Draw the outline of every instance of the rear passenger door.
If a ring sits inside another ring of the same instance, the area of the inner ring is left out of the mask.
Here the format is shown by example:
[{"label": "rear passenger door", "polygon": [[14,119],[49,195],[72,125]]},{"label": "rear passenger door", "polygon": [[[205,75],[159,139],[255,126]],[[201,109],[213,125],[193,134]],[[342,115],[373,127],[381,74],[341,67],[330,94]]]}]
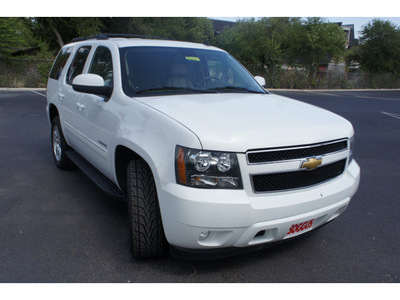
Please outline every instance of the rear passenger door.
[{"label": "rear passenger door", "polygon": [[62,84],[63,88],[60,96],[62,105],[62,117],[63,115],[62,125],[63,131],[67,138],[69,145],[71,146],[81,154],[84,149],[83,144],[86,140],[82,132],[82,126],[84,126],[86,115],[85,100],[82,93],[77,92],[73,90],[72,85],[73,79],[84,72],[87,67],[87,60],[92,47],[88,45],[86,46],[81,46],[75,51],[74,56]]},{"label": "rear passenger door", "polygon": [[[71,54],[73,51],[73,47],[71,46],[62,48],[59,52],[49,75],[46,92],[48,101],[56,104],[57,108],[61,109],[63,100],[65,96],[62,90],[62,81],[65,75],[66,71],[66,67],[70,58]],[[61,123],[64,116],[61,114]]]}]

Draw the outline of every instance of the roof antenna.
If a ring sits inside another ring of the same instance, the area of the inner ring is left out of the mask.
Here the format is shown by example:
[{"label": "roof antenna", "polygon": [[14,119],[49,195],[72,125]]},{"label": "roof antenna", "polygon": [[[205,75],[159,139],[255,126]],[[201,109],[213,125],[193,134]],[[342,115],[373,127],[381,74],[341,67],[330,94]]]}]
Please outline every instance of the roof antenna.
[{"label": "roof antenna", "polygon": [[208,39],[203,43],[203,44],[207,46],[210,46],[210,43]]}]

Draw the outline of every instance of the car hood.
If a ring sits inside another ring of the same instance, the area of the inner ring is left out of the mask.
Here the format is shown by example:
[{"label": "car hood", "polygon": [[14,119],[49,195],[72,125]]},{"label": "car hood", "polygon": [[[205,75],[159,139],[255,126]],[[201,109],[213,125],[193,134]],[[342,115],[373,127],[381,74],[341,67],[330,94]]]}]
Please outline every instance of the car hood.
[{"label": "car hood", "polygon": [[234,93],[222,94],[215,94],[177,95],[157,97],[149,97],[135,98],[139,101],[169,116],[189,129],[196,134],[205,150],[241,152],[245,152],[250,149],[258,149],[276,147],[282,147],[323,142],[351,136],[353,132],[352,125],[345,119],[335,114],[320,108],[295,100],[272,94],[254,94]]}]

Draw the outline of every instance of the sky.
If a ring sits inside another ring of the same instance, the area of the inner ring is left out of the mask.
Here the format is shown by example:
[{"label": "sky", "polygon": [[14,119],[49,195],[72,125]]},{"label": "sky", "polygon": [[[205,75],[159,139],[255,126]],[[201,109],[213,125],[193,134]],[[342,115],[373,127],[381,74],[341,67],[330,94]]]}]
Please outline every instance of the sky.
[{"label": "sky", "polygon": [[[342,22],[342,25],[354,24],[355,28],[355,38],[358,38],[362,29],[362,27],[372,21],[373,19],[378,18],[382,20],[387,20],[400,27],[400,17],[323,17],[325,19],[330,22]],[[235,21],[240,17],[212,17],[213,19],[229,21]],[[400,16],[400,10],[399,12],[399,16]]]}]

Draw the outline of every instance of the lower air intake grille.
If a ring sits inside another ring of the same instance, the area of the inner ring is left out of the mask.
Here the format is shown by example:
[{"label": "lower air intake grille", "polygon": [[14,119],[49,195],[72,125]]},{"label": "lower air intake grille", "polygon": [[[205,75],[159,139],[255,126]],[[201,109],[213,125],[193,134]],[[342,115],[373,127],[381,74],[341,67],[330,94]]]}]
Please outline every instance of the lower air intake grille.
[{"label": "lower air intake grille", "polygon": [[290,172],[259,175],[252,176],[253,184],[255,192],[266,192],[284,190],[299,188],[315,185],[334,178],[342,174],[344,171],[346,163],[346,159],[327,165],[318,168],[314,170],[308,171],[306,170]]}]

